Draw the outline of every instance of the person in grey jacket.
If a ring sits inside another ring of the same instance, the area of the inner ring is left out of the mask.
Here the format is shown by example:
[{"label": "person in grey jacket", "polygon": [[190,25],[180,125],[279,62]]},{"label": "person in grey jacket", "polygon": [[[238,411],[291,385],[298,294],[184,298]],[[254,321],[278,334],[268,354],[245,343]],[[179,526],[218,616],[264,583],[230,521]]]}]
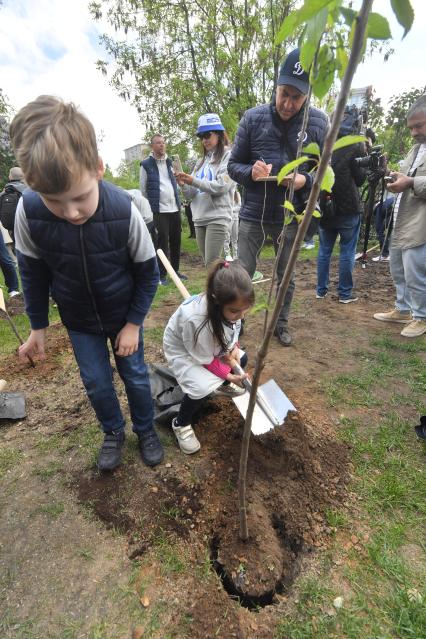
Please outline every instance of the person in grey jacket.
[{"label": "person in grey jacket", "polygon": [[390,175],[395,180],[386,187],[391,192],[397,194],[393,211],[393,228],[390,247],[390,268],[396,291],[396,301],[394,310],[373,314],[376,320],[406,324],[401,332],[401,336],[414,338],[426,334],[426,95],[423,95],[412,105],[407,114],[407,125],[416,143],[402,163],[400,172],[390,172]]},{"label": "person in grey jacket", "polygon": [[[250,276],[254,274],[258,255],[267,236],[272,236],[275,251],[277,251],[280,236],[284,243],[277,271],[279,286],[286,267],[297,230],[297,223],[293,221],[283,229],[284,218],[283,205],[286,198],[287,178],[279,186],[276,181],[262,181],[269,176],[276,176],[281,168],[296,157],[298,141],[300,135],[309,85],[309,77],[299,62],[299,50],[295,49],[288,55],[281,68],[276,91],[271,102],[248,110],[240,122],[228,167],[230,177],[244,187],[240,218],[238,245],[238,255]],[[328,118],[325,113],[313,107],[307,107],[309,111],[306,133],[303,140],[304,146],[314,141],[322,149],[328,126]],[[303,212],[313,183],[313,177],[308,171],[311,167],[305,164],[300,166],[295,181],[293,204],[297,213]],[[283,346],[289,346],[292,340],[288,327],[289,312],[295,286],[294,275],[292,276],[275,329],[275,335]]]},{"label": "person in grey jacket", "polygon": [[206,266],[221,256],[224,242],[232,219],[233,197],[235,182],[229,177],[227,168],[230,152],[227,148],[229,139],[218,115],[214,113],[210,113],[201,116],[198,121],[197,136],[201,139],[203,147],[203,157],[197,162],[191,175],[181,172],[176,175],[178,183],[182,188],[185,198],[191,201],[191,207],[197,242],[201,254]]}]

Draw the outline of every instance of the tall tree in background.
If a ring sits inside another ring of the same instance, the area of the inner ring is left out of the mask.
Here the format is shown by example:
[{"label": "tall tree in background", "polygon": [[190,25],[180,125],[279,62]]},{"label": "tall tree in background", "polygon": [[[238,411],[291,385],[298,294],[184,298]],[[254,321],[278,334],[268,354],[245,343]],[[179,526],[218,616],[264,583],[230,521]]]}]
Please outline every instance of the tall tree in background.
[{"label": "tall tree in background", "polygon": [[117,36],[103,35],[101,39],[107,51],[115,60],[114,66],[105,61],[98,61],[98,68],[106,75],[121,97],[135,104],[148,131],[160,130],[171,139],[189,140],[193,138],[197,117],[204,112],[218,112],[228,132],[234,134],[239,120],[246,109],[270,99],[281,61],[285,54],[285,44],[274,45],[277,30],[294,4],[293,0],[159,0],[104,0],[91,2],[90,11],[95,20],[105,19],[116,30]]}]

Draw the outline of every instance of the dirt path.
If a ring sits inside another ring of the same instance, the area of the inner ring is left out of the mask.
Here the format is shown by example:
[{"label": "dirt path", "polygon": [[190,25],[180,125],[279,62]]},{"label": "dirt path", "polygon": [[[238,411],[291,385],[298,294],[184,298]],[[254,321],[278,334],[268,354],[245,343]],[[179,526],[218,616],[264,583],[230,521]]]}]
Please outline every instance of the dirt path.
[{"label": "dirt path", "polygon": [[[158,429],[166,449],[166,462],[156,469],[146,469],[138,458],[132,434],[128,437],[124,464],[111,476],[99,476],[94,464],[101,437],[83,391],[71,350],[60,326],[50,331],[49,361],[32,370],[10,358],[0,364],[0,377],[7,377],[10,389],[25,391],[29,417],[21,422],[3,424],[0,429],[0,470],[2,477],[0,532],[0,636],[4,638],[124,639],[131,636],[131,628],[140,625],[144,637],[179,638],[272,638],[279,619],[291,604],[293,580],[313,568],[316,556],[329,545],[330,528],[325,514],[331,509],[351,508],[349,449],[336,439],[338,413],[326,403],[324,387],[334,374],[356,372],[359,354],[368,350],[371,338],[386,333],[398,337],[399,330],[372,320],[372,313],[392,307],[393,287],[385,265],[379,264],[355,271],[359,303],[342,306],[332,294],[322,301],[314,298],[314,262],[299,263],[295,302],[291,320],[294,344],[289,350],[273,343],[263,375],[265,380],[273,377],[299,409],[283,429],[253,441],[250,455],[249,508],[250,544],[237,542],[236,485],[242,422],[234,406],[225,400],[210,401],[195,429],[203,447],[198,455],[188,459],[178,452],[169,429]],[[250,316],[243,342],[252,362],[262,335],[263,314]],[[146,327],[163,327],[179,299],[166,303],[151,313]],[[148,362],[161,362],[161,344],[153,339],[146,348]],[[185,271],[190,276],[200,271],[199,260],[191,258]],[[228,590],[237,587],[231,598],[218,575],[226,572]],[[355,414],[366,409],[353,406],[347,414]],[[407,406],[407,417],[415,417],[415,409]],[[267,274],[272,264],[266,261],[261,268]]]}]

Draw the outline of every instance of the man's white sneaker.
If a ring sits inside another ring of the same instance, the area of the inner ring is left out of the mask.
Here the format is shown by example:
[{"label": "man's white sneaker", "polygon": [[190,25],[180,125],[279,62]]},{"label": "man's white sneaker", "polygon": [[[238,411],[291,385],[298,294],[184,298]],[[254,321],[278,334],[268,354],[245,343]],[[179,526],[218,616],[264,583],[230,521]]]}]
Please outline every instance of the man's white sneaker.
[{"label": "man's white sneaker", "polygon": [[15,290],[9,293],[9,298],[12,298],[20,295],[20,292]]},{"label": "man's white sneaker", "polygon": [[172,422],[172,427],[180,448],[183,453],[187,454],[191,454],[195,453],[200,450],[201,445],[194,432],[191,425],[183,426],[179,426],[175,425],[176,419],[175,417]]}]

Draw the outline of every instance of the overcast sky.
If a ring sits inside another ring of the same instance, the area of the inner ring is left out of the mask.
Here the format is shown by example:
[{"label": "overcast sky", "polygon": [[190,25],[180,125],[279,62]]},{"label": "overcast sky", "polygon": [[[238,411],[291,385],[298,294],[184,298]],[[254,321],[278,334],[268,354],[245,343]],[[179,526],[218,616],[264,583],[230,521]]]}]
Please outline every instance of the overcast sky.
[{"label": "overcast sky", "polygon": [[[93,123],[98,135],[103,135],[100,151],[105,162],[115,169],[124,156],[123,149],[139,142],[144,134],[144,129],[138,118],[136,110],[117,96],[104,77],[96,68],[96,61],[106,56],[99,44],[99,36],[103,26],[92,21],[88,9],[89,0],[4,0],[0,10],[0,86],[12,105],[17,110],[40,94],[53,94],[78,104]],[[390,18],[395,53],[386,64],[378,53],[357,70],[353,86],[360,87],[372,84],[385,106],[391,95],[426,83],[424,62],[426,50],[425,39],[426,2],[422,0],[412,0],[416,15],[413,29],[401,43],[402,29],[394,20]],[[389,0],[375,0],[374,10],[392,18]]]}]

